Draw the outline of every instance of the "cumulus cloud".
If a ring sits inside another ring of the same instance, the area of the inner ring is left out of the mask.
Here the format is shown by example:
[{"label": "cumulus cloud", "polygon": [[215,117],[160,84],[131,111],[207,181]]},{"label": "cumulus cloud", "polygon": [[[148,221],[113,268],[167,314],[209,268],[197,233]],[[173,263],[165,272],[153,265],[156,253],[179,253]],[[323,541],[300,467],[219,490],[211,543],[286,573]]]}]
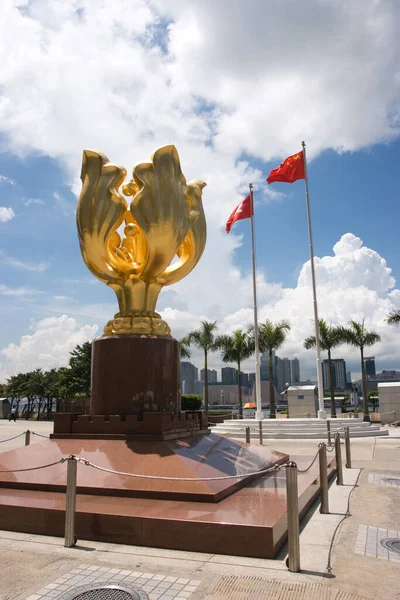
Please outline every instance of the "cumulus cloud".
[{"label": "cumulus cloud", "polygon": [[0,205],[0,222],[4,223],[9,221],[10,220],[15,217],[15,214],[12,208],[8,207],[1,207]]},{"label": "cumulus cloud", "polygon": [[[82,148],[95,148],[106,153],[111,160],[131,170],[132,164],[147,158],[159,145],[175,143],[180,153],[186,179],[201,178],[209,184],[203,194],[208,223],[207,249],[195,273],[161,296],[165,310],[182,312],[169,315],[178,336],[202,317],[220,319],[221,329],[230,330],[251,320],[251,277],[234,266],[233,253],[242,243],[240,236],[224,234],[223,223],[252,181],[260,191],[256,196],[264,201],[279,201],[283,197],[263,185],[265,174],[249,165],[248,155],[264,160],[287,157],[306,138],[310,157],[324,150],[351,151],[382,141],[389,141],[399,134],[400,6],[396,0],[328,1],[314,0],[276,2],[252,0],[251,10],[244,10],[241,2],[202,0],[122,0],[90,2],[82,0],[16,2],[5,0],[2,7],[0,59],[1,69],[0,129],[11,151],[24,157],[33,151],[55,158],[65,170],[65,181],[78,193]],[[394,281],[383,258],[349,234],[334,247],[333,255],[316,259],[320,315],[342,322],[365,311],[366,318],[382,322],[386,308],[399,297],[393,289]],[[262,271],[258,276],[261,318],[290,318],[294,323],[286,351],[302,353],[301,339],[310,333],[312,311],[308,264],[302,268],[296,289],[269,282]],[[54,200],[65,214],[73,214],[73,209],[56,192]]]},{"label": "cumulus cloud", "polygon": [[18,344],[10,344],[1,351],[0,374],[0,379],[3,380],[13,374],[20,372],[27,372],[36,368],[48,369],[67,365],[70,353],[77,344],[93,339],[98,329],[97,325],[78,327],[75,319],[63,315],[57,318],[53,317],[43,319],[31,326],[33,333],[23,336]]},{"label": "cumulus cloud", "polygon": [[[334,246],[332,255],[318,258],[317,285],[319,316],[334,324],[346,325],[350,319],[365,320],[366,328],[376,330],[383,340],[372,348],[372,353],[383,367],[394,368],[399,362],[398,346],[399,334],[397,329],[387,325],[386,319],[391,307],[400,308],[400,289],[394,288],[395,282],[385,261],[377,252],[363,245],[362,240],[353,234],[347,232]],[[69,302],[67,297],[59,296],[53,298],[53,305],[46,303],[46,310],[58,312],[66,307],[74,317],[61,316],[42,319],[33,326],[34,333],[23,337],[19,344],[11,344],[2,350],[1,354],[6,360],[0,367],[3,378],[15,372],[38,367],[46,368],[66,364],[70,352],[75,345],[93,337],[113,314],[115,306],[98,304],[84,305]],[[290,288],[277,284],[268,284],[260,277],[258,282],[260,294],[259,314],[260,322],[267,318],[274,320],[289,319],[292,328],[285,343],[279,351],[279,355],[300,358],[302,378],[315,377],[315,352],[304,350],[303,340],[313,333],[313,308],[311,287],[309,283],[310,261],[304,264],[295,287]],[[162,311],[162,316],[171,326],[173,335],[178,339],[197,328],[204,319],[217,319],[220,333],[230,333],[239,328],[246,328],[253,320],[251,281],[245,278],[242,283],[234,272],[231,280],[227,279],[229,302],[219,305],[207,305],[206,296],[198,289],[200,298],[188,308],[186,300],[186,290],[181,294],[177,287],[172,293],[166,289],[167,304],[177,304],[177,308],[165,307]],[[359,358],[357,350],[342,345],[336,352],[336,356],[346,358],[348,369],[357,377],[359,370]],[[0,285],[0,295],[23,296],[28,292],[25,288],[11,289]],[[210,368],[219,368],[224,365],[218,352],[209,357]],[[99,324],[78,326],[77,319],[89,319],[94,314]],[[192,358],[200,366],[203,360],[202,352],[193,348]],[[254,359],[243,364],[245,370],[254,371]],[[203,305],[208,307],[209,313],[202,311]],[[377,285],[375,278],[385,283]],[[376,278],[369,275],[373,270]]]},{"label": "cumulus cloud", "polygon": [[[398,349],[399,333],[396,329],[387,325],[386,318],[391,308],[400,306],[400,289],[394,289],[395,281],[385,260],[375,251],[363,245],[362,240],[353,234],[346,232],[334,246],[332,256],[316,257],[317,294],[319,317],[337,325],[345,325],[352,319],[365,322],[368,329],[375,330],[381,335],[382,341],[374,346],[372,352],[384,367],[393,368],[400,365]],[[301,361],[302,377],[315,377],[315,352],[305,350],[303,346],[304,339],[313,333],[314,327],[310,261],[306,261],[302,268],[295,288],[286,288],[277,284],[271,287],[260,278],[259,285],[262,291],[259,308],[260,322],[267,318],[274,320],[289,319],[291,330],[285,343],[279,351],[280,356],[298,357]],[[236,299],[241,306],[230,312],[220,312],[219,326],[222,333],[230,333],[237,328],[244,328],[253,321],[250,289],[247,297],[239,287]],[[179,337],[198,326],[200,316],[185,312],[181,320],[179,311],[166,311],[163,316],[171,323],[174,334]],[[336,355],[347,360],[349,369],[357,375],[360,370],[358,352],[352,348],[343,346],[336,350]],[[209,363],[216,367],[222,367],[219,355],[213,355]],[[250,370],[254,369],[254,362],[248,361],[244,367]],[[194,351],[194,357],[201,363],[201,353]],[[230,305],[234,304],[235,300],[231,300]]]}]

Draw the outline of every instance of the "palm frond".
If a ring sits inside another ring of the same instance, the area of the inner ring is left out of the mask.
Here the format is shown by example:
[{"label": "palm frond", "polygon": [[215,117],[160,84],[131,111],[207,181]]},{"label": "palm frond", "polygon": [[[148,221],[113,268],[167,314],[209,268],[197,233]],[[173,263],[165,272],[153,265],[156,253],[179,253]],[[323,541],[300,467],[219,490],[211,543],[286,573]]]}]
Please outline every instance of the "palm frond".
[{"label": "palm frond", "polygon": [[400,324],[400,310],[392,310],[389,314],[387,318],[387,323],[390,324]]}]

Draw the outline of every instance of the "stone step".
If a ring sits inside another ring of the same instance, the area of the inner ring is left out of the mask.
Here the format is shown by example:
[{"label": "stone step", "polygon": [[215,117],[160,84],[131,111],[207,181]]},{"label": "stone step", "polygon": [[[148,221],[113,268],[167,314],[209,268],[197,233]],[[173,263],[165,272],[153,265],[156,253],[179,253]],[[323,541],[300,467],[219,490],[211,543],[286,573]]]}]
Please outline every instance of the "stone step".
[{"label": "stone step", "polygon": [[[292,433],[294,432],[281,432],[275,431],[268,434],[263,432],[263,437],[265,441],[272,439],[327,439],[327,434],[322,434],[319,432],[307,431]],[[388,436],[388,431],[384,429],[378,430],[367,430],[350,432],[350,438],[377,437]],[[227,431],[226,432],[218,431],[217,433],[222,436],[236,439],[245,440],[245,432]],[[258,440],[258,432],[251,432],[251,440]],[[340,435],[344,438],[344,433]]]}]

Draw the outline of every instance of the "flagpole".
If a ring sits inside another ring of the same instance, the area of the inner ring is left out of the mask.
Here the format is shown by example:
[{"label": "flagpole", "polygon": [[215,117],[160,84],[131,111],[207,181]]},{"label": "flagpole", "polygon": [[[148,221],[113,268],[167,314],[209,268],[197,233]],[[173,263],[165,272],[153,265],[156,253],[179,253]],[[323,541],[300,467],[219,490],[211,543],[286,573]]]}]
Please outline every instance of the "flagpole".
[{"label": "flagpole", "polygon": [[255,366],[256,370],[255,374],[256,396],[256,413],[255,418],[262,421],[264,417],[262,409],[261,390],[260,365],[259,353],[258,328],[257,298],[256,275],[255,239],[254,230],[254,210],[253,187],[252,182],[249,185],[250,190],[251,210],[251,230],[252,252],[253,289],[254,311],[254,330],[255,352]]},{"label": "flagpole", "polygon": [[311,269],[313,297],[313,304],[315,328],[316,351],[317,357],[317,372],[318,394],[319,407],[318,414],[318,418],[323,419],[327,417],[324,405],[324,394],[323,385],[322,366],[320,354],[319,324],[317,303],[315,273],[314,260],[311,221],[308,182],[306,152],[306,145],[304,141],[302,141],[304,164],[306,201],[308,228]]}]

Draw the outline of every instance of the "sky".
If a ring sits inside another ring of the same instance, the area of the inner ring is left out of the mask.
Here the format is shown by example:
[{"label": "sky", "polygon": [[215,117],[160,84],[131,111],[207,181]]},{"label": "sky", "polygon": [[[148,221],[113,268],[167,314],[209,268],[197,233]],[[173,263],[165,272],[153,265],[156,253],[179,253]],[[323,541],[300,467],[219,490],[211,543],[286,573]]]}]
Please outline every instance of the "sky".
[{"label": "sky", "polygon": [[[224,224],[234,208],[248,192],[248,183],[254,183],[259,321],[289,319],[292,328],[278,355],[299,358],[302,378],[316,378],[315,352],[303,349],[303,339],[313,333],[313,311],[304,183],[266,185],[266,177],[282,160],[301,149],[301,141],[306,140],[319,315],[335,325],[344,325],[351,319],[362,320],[382,337],[367,353],[376,357],[377,369],[400,368],[400,330],[385,323],[389,310],[400,307],[399,193],[400,117],[400,7],[397,0],[302,0],[252,0],[246,4],[238,0],[76,0],[3,0],[0,28],[0,310],[0,382],[14,373],[65,365],[75,345],[96,337],[117,310],[115,294],[91,275],[82,261],[76,232],[75,211],[80,189],[82,150],[95,148],[129,171],[164,144],[176,145],[186,180],[197,178],[208,182],[203,194],[208,233],[206,250],[199,264],[186,279],[161,293],[158,306],[177,339],[199,326],[201,319],[217,320],[221,334],[248,326],[252,319],[250,220],[237,222],[228,236]],[[360,370],[358,351],[344,346],[335,351],[356,378]],[[211,355],[210,368],[222,367],[219,353]],[[201,367],[201,353],[193,351],[193,362]],[[254,361],[247,361],[245,370],[254,371]]]}]

